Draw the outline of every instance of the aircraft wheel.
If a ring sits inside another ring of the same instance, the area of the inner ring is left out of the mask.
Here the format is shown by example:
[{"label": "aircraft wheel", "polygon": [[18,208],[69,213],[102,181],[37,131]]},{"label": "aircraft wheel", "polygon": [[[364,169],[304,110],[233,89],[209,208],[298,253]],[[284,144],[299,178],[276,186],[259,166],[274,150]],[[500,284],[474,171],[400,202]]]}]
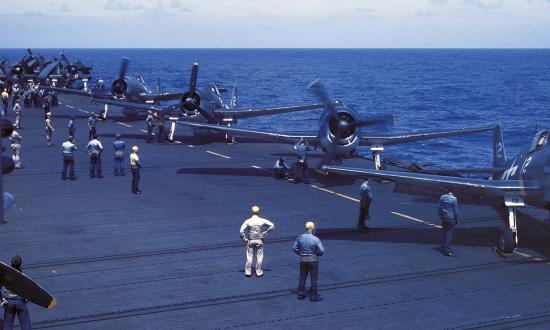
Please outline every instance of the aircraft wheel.
[{"label": "aircraft wheel", "polygon": [[499,239],[499,248],[502,252],[507,253],[513,253],[515,246],[515,241],[514,232],[509,228],[503,228],[500,230]]}]

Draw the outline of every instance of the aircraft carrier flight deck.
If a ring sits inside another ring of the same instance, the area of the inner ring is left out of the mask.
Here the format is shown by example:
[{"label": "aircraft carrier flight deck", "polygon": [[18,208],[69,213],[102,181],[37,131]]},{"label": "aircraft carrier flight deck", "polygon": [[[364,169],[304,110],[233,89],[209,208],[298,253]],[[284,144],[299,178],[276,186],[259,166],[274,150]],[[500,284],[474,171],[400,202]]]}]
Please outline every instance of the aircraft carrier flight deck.
[{"label": "aircraft carrier flight deck", "polygon": [[[60,107],[52,107],[54,129],[53,146],[47,146],[41,109],[22,109],[22,168],[4,176],[4,190],[14,194],[18,205],[6,213],[7,224],[2,225],[2,261],[18,254],[24,257],[24,272],[54,295],[59,305],[51,311],[29,304],[33,328],[86,329],[218,329],[249,328],[390,329],[548,328],[550,321],[550,233],[544,223],[548,212],[527,206],[518,213],[520,245],[515,254],[505,259],[494,251],[503,217],[492,207],[461,203],[461,221],[456,231],[454,244],[458,257],[447,258],[438,251],[441,233],[437,211],[437,199],[395,193],[393,183],[373,183],[374,196],[369,225],[377,229],[367,233],[356,232],[359,181],[348,177],[312,175],[310,186],[274,179],[270,169],[281,154],[291,161],[296,158],[291,146],[241,139],[235,145],[226,145],[223,139],[203,140],[194,137],[188,128],[178,127],[174,143],[145,143],[145,121],[128,119],[115,107],[110,108],[107,119],[98,123],[98,136],[104,146],[102,179],[88,177],[89,158],[84,149],[88,141],[86,121],[90,113],[103,108],[77,96],[59,95]],[[324,301],[296,300],[300,259],[292,252],[292,245],[308,220],[313,220],[327,253],[319,259],[319,291]],[[244,277],[245,246],[239,238],[239,226],[250,214],[251,205],[260,205],[261,215],[276,224],[265,241],[264,277]],[[142,164],[141,195],[131,194],[131,175],[127,168],[125,177],[113,176],[112,144],[116,133],[121,133],[128,146],[139,145]],[[61,181],[61,144],[67,137],[66,124],[70,115],[76,116],[76,181]],[[356,167],[373,167],[372,160],[352,159],[349,163]],[[323,157],[320,151],[310,153],[310,167]]]}]

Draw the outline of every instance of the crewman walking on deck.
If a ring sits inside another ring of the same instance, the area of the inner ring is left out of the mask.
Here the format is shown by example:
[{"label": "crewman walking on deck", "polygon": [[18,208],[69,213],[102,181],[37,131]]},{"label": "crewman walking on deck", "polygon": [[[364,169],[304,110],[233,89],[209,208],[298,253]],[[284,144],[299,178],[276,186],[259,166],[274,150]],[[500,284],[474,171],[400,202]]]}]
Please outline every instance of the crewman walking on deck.
[{"label": "crewman walking on deck", "polygon": [[42,108],[44,113],[44,117],[47,118],[47,114],[50,113],[50,105],[48,100],[47,97],[42,99]]},{"label": "crewman walking on deck", "polygon": [[22,168],[20,156],[21,150],[21,142],[22,138],[20,134],[14,129],[11,135],[10,136],[11,145],[10,146],[13,152],[13,154],[12,158],[14,162],[14,169],[18,169]]},{"label": "crewman walking on deck", "polygon": [[2,111],[2,115],[7,115],[8,106],[9,102],[9,94],[7,90],[7,88],[5,88],[1,94],[2,101],[3,105]]},{"label": "crewman walking on deck", "polygon": [[23,128],[21,126],[21,108],[19,102],[16,102],[14,106],[13,105],[13,110],[16,116],[16,118],[14,126],[15,128],[19,129]]},{"label": "crewman walking on deck", "polygon": [[19,103],[19,99],[21,91],[21,90],[18,83],[16,81],[12,87],[12,106],[13,108],[16,103]]},{"label": "crewman walking on deck", "polygon": [[125,150],[125,142],[121,139],[122,135],[118,132],[115,137],[116,137],[116,139],[113,143],[113,147],[115,152],[114,159],[114,175],[117,176],[125,176],[125,173],[123,165]]},{"label": "crewman walking on deck", "polygon": [[74,116],[71,115],[69,119],[68,126],[67,124],[69,136],[75,137],[75,123]]},{"label": "crewman walking on deck", "polygon": [[130,163],[132,174],[132,193],[136,194],[140,194],[141,190],[139,189],[140,173],[141,164],[140,159],[138,155],[139,148],[137,146],[133,146],[131,150],[132,151],[130,157]]},{"label": "crewman walking on deck", "polygon": [[90,173],[91,178],[97,177],[98,178],[103,178],[101,171],[102,171],[101,164],[101,155],[103,151],[103,147],[100,141],[96,138],[95,138],[88,142],[86,149],[90,157],[91,162]]},{"label": "crewman walking on deck", "polygon": [[365,225],[365,220],[370,218],[369,211],[370,213],[370,207],[373,197],[370,185],[370,179],[365,177],[363,182],[360,187],[360,209],[358,218],[357,231],[365,231],[371,229]]},{"label": "crewman walking on deck", "polygon": [[152,139],[152,134],[156,125],[156,120],[151,109],[150,111],[149,109],[148,114],[146,119],[147,131],[147,136],[146,141],[147,143],[151,143],[153,138]]},{"label": "crewman walking on deck", "polygon": [[51,142],[54,129],[52,120],[51,119],[52,116],[50,112],[49,111],[46,115],[45,126],[47,142],[47,145],[50,146],[52,145],[52,142]]},{"label": "crewman walking on deck", "polygon": [[442,234],[441,251],[444,255],[449,256],[457,256],[451,247],[453,236],[454,230],[458,222],[458,203],[457,199],[449,189],[448,192],[440,197],[438,210],[438,214],[441,221],[442,229]]},{"label": "crewman walking on deck", "polygon": [[245,270],[245,277],[251,277],[252,273],[252,265],[255,253],[256,255],[256,263],[255,272],[257,277],[263,277],[263,269],[262,269],[264,253],[264,243],[263,241],[268,232],[274,229],[274,224],[268,220],[259,217],[260,210],[258,206],[252,206],[252,217],[243,222],[240,228],[240,236],[243,241],[247,243]]},{"label": "crewman walking on deck", "polygon": [[156,112],[156,116],[158,125],[157,140],[158,143],[164,143],[165,135],[165,120],[163,115],[159,114],[159,112]]},{"label": "crewman walking on deck", "polygon": [[88,119],[89,137],[89,141],[90,141],[97,138],[97,132],[96,128],[97,124],[97,117],[95,113],[93,111]]},{"label": "crewman walking on deck", "polygon": [[[6,287],[2,286],[1,291],[3,301],[4,313],[4,319],[3,330],[12,330],[14,326],[15,316],[18,316],[20,328],[23,330],[31,330],[31,323],[30,316],[27,305],[27,300],[23,297],[21,297],[7,289]],[[22,272],[22,258],[18,255],[17,255],[11,259],[11,267],[20,272]]]},{"label": "crewman walking on deck", "polygon": [[318,257],[324,255],[324,248],[319,238],[314,235],[315,227],[314,223],[310,221],[305,224],[306,232],[298,237],[295,242],[293,247],[293,251],[300,256],[300,272],[298,290],[298,299],[301,300],[306,297],[305,284],[308,273],[310,274],[310,279],[311,283],[310,290],[310,302],[323,300],[318,293],[317,285],[318,269]]},{"label": "crewman walking on deck", "polygon": [[74,154],[77,149],[76,145],[74,144],[74,140],[73,136],[69,136],[68,138],[62,145],[63,161],[62,180],[67,180],[67,172],[69,169],[70,180],[76,180],[75,172],[74,167]]}]

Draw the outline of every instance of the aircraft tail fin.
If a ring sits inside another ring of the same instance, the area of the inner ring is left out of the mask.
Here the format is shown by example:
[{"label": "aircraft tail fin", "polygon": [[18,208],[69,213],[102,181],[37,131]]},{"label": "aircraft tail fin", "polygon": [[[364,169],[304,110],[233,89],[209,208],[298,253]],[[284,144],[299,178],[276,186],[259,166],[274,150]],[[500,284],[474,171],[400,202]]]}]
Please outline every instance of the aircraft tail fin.
[{"label": "aircraft tail fin", "polygon": [[235,109],[237,106],[238,99],[237,96],[237,87],[236,82],[235,80],[233,88],[232,93],[230,104],[230,109]]},{"label": "aircraft tail fin", "polygon": [[506,156],[503,138],[502,129],[499,122],[495,127],[494,131],[493,140],[493,167],[504,167],[506,162]]}]

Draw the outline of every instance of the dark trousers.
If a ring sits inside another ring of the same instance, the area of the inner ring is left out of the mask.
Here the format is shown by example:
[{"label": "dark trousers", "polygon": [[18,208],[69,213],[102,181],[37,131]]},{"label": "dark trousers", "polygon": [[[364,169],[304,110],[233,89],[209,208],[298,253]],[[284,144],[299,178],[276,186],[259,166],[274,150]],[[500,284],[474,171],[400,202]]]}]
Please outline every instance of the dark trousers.
[{"label": "dark trousers", "polygon": [[69,134],[69,136],[73,136],[74,137],[75,132],[75,128],[68,128]]},{"label": "dark trousers", "polygon": [[160,125],[159,124],[158,129],[157,142],[162,143],[164,142],[165,136],[165,127]]},{"label": "dark trousers", "polygon": [[286,168],[277,168],[279,169],[274,169],[273,171],[275,178],[280,179],[286,178],[288,176],[288,172]]},{"label": "dark trousers", "polygon": [[90,128],[89,129],[89,140],[91,140],[97,138],[96,128],[95,126]]},{"label": "dark trousers", "polygon": [[7,102],[3,102],[3,110],[2,114],[4,115],[8,115],[7,114],[8,109],[9,101],[5,101]]},{"label": "dark trousers", "polygon": [[69,169],[69,174],[71,179],[73,179],[75,178],[74,167],[74,160],[73,156],[64,156],[63,163],[62,178],[63,180],[67,179],[67,172]]},{"label": "dark trousers", "polygon": [[132,174],[132,192],[135,193],[139,192],[140,170],[138,167],[133,167],[131,168]]},{"label": "dark trousers", "polygon": [[9,330],[13,329],[16,314],[19,320],[20,328],[23,330],[31,330],[31,322],[29,313],[26,302],[22,300],[18,299],[8,299],[8,301],[4,308],[4,319],[3,330]]},{"label": "dark trousers", "polygon": [[311,286],[310,289],[310,299],[316,299],[319,297],[317,287],[318,266],[318,262],[300,262],[300,273],[298,289],[298,296],[305,296],[305,287],[306,279],[309,272],[310,275]]},{"label": "dark trousers", "polygon": [[443,221],[442,224],[442,237],[441,248],[442,252],[446,254],[447,253],[453,252],[451,246],[453,238],[454,230],[456,226],[456,223],[450,223]]},{"label": "dark trousers", "polygon": [[101,156],[91,156],[90,159],[91,159],[90,176],[92,178],[96,176],[98,177],[102,177],[101,172]]},{"label": "dark trousers", "polygon": [[118,175],[124,176],[125,174],[125,172],[123,166],[123,158],[117,157],[115,157],[114,160],[114,175],[116,176],[120,176]]},{"label": "dark trousers", "polygon": [[152,139],[152,135],[154,128],[155,127],[151,125],[147,125],[147,136],[146,141],[147,143],[151,143],[153,138]]},{"label": "dark trousers", "polygon": [[370,205],[372,201],[371,199],[361,199],[360,204],[360,210],[358,218],[358,222],[357,227],[360,228],[364,228],[365,226],[365,220],[369,218],[369,215]]}]

